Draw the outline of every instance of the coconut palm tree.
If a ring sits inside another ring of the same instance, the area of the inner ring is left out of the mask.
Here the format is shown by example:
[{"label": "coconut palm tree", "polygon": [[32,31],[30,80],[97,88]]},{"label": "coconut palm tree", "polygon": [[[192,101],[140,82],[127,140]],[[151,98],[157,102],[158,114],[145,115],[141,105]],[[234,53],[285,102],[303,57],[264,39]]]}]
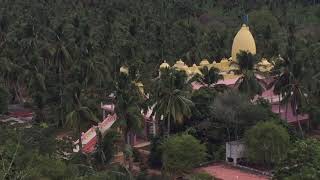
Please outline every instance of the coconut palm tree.
[{"label": "coconut palm tree", "polygon": [[67,72],[64,71],[69,68],[71,64],[72,60],[71,52],[68,50],[66,36],[68,35],[64,31],[66,24],[62,23],[53,29],[52,29],[48,27],[47,29],[53,38],[53,43],[48,43],[47,47],[45,47],[45,52],[46,50],[51,57],[52,61],[50,65],[54,71],[55,74],[53,75],[56,79],[54,80],[57,85],[57,93],[59,107],[58,108],[59,116],[57,125],[62,126],[64,122],[64,117],[65,107],[64,109],[65,100],[63,97],[65,93],[65,91],[64,84],[66,80],[66,76]]},{"label": "coconut palm tree", "polygon": [[203,75],[199,75],[198,81],[208,87],[209,87],[214,84],[218,82],[219,80],[223,79],[223,75],[219,74],[219,69],[212,67],[210,69],[206,66],[205,66],[201,68],[200,71],[202,74]]},{"label": "coconut palm tree", "polygon": [[237,64],[239,68],[240,73],[246,71],[253,71],[255,70],[255,66],[258,62],[258,60],[256,56],[250,52],[246,51],[240,51],[237,55]]},{"label": "coconut palm tree", "polygon": [[74,110],[68,113],[66,117],[66,126],[70,127],[70,128],[74,129],[74,130],[78,136],[79,144],[78,142],[79,148],[79,152],[82,153],[82,128],[81,128],[84,122],[89,121],[99,122],[98,121],[96,117],[90,109],[91,108],[85,107],[87,106],[82,106],[79,99],[75,96],[77,103],[74,107]]},{"label": "coconut palm tree", "polygon": [[14,60],[6,58],[7,57],[0,57],[0,83],[3,83],[3,87],[4,86],[9,90],[13,92],[12,95],[12,100],[10,101],[17,101],[21,103],[22,103],[21,91],[20,90],[22,85],[24,84],[22,78],[23,80],[23,74],[20,72],[23,72],[23,68],[20,65],[16,64]]},{"label": "coconut palm tree", "polygon": [[131,80],[130,76],[124,73],[120,73],[118,80],[116,84],[116,92],[115,107],[115,111],[118,117],[118,123],[123,131],[125,140],[126,143],[132,145],[131,138],[131,133],[138,133],[141,129],[143,125],[143,117],[141,113],[141,104],[143,103],[144,99],[135,83]]},{"label": "coconut palm tree", "polygon": [[302,86],[300,81],[298,80],[293,80],[295,81],[291,84],[289,84],[288,89],[289,93],[283,98],[284,102],[286,102],[290,103],[291,108],[296,118],[296,120],[298,123],[299,128],[301,133],[302,138],[303,136],[303,132],[300,121],[298,118],[298,114],[299,115],[304,104],[307,103],[306,94],[304,93],[304,89]]},{"label": "coconut palm tree", "polygon": [[31,77],[30,78],[29,86],[28,88],[32,97],[33,103],[35,104],[36,108],[36,116],[35,120],[39,122],[42,121],[42,122],[46,120],[46,117],[44,111],[45,106],[45,102],[47,97],[46,91],[47,89],[45,81],[45,78],[43,74],[39,72],[34,71],[36,72],[27,71],[27,76]]},{"label": "coconut palm tree", "polygon": [[[302,106],[307,103],[306,92],[305,88],[303,86],[304,77],[301,75],[306,73],[303,72],[303,65],[301,61],[292,61],[294,60],[288,61],[288,60],[284,62],[284,67],[280,68],[282,72],[281,73],[280,75],[276,76],[275,80],[271,82],[268,86],[268,88],[274,87],[273,91],[274,93],[279,95],[279,115],[280,113],[280,104],[285,104],[286,106],[285,119],[288,120],[288,108],[289,104],[296,118],[298,119],[298,115],[301,111]],[[303,133],[301,125],[299,120],[297,119],[296,120],[298,123],[301,134],[303,137]]]},{"label": "coconut palm tree", "polygon": [[160,71],[162,71],[160,76],[155,83],[156,90],[156,94],[154,98],[155,103],[154,112],[158,120],[163,118],[167,124],[167,134],[170,135],[171,123],[182,123],[185,118],[189,118],[191,115],[191,110],[193,103],[189,98],[189,93],[188,89],[190,89],[191,85],[189,80],[188,82],[185,72],[178,71],[174,69],[165,69]]},{"label": "coconut palm tree", "polygon": [[123,71],[119,73],[118,79],[115,86],[116,88],[115,109],[118,119],[115,124],[120,127],[123,135],[123,151],[126,157],[124,161],[129,160],[129,169],[133,168],[132,167],[131,157],[132,153],[132,146],[134,142],[132,140],[134,134],[140,133],[144,124],[143,120],[143,116],[141,113],[141,108],[144,101],[144,97],[130,75],[128,71]]},{"label": "coconut palm tree", "polygon": [[254,72],[252,71],[244,71],[242,75],[236,82],[237,86],[238,86],[238,90],[243,93],[248,95],[248,96],[252,98],[253,97],[258,94],[261,94],[263,90],[263,88],[257,79]]},{"label": "coconut palm tree", "polygon": [[[292,81],[292,74],[289,70],[288,67],[283,67],[285,68],[281,68],[282,70],[281,74],[276,76],[274,80],[267,86],[267,89],[269,89],[273,87],[273,93],[277,95],[278,95],[279,99],[279,113],[280,115],[281,107],[281,97],[287,95],[285,94],[289,91],[286,89],[285,88],[289,86],[291,79]],[[286,107],[286,113],[285,115],[287,120],[287,105]]]},{"label": "coconut palm tree", "polygon": [[108,130],[106,134],[104,136],[99,129],[98,127],[96,130],[97,138],[97,142],[95,151],[93,152],[93,156],[95,159],[98,166],[102,165],[102,166],[110,162],[117,151],[119,140],[121,143],[121,137],[119,133],[115,130]]},{"label": "coconut palm tree", "polygon": [[303,131],[301,125],[300,120],[298,120],[298,115],[301,111],[304,105],[308,103],[306,96],[307,96],[306,90],[303,85],[303,80],[304,70],[302,61],[294,61],[291,66],[291,74],[292,74],[289,79],[289,84],[283,88],[283,91],[285,91],[285,96],[283,97],[283,101],[290,104],[290,107],[295,116],[298,123],[301,134],[302,138],[303,136]]},{"label": "coconut palm tree", "polygon": [[258,72],[255,68],[255,64],[256,65],[258,61],[256,56],[249,52],[243,51],[239,51],[241,52],[237,54],[237,64],[239,68],[239,72],[241,75],[235,83],[238,88],[239,91],[246,94],[250,97],[252,98],[256,95],[262,93],[263,89],[263,88],[260,83],[263,83],[257,78],[255,73],[259,73]]}]

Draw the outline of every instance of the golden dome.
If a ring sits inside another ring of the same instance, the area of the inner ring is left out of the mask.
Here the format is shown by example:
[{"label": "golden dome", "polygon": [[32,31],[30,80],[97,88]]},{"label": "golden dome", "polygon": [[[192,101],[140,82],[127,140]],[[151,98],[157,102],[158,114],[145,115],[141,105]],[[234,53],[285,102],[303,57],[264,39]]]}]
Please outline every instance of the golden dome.
[{"label": "golden dome", "polygon": [[260,60],[262,61],[257,64],[268,66],[272,65],[267,59],[263,58],[264,59]]},{"label": "golden dome", "polygon": [[241,50],[244,51],[248,51],[253,54],[256,54],[256,48],[255,41],[249,29],[249,27],[244,24],[243,24],[241,28],[236,35],[233,42],[232,47],[232,60],[235,61],[236,61],[236,56]]},{"label": "golden dome", "polygon": [[170,68],[170,66],[164,59],[164,62],[160,65],[160,69]]},{"label": "golden dome", "polygon": [[193,64],[192,67],[189,67],[193,70],[194,69],[198,69],[198,66],[195,64]]},{"label": "golden dome", "polygon": [[222,72],[228,72],[230,69],[230,61],[229,61],[225,58],[224,58],[219,62],[221,63],[212,63],[212,66],[215,68],[219,69],[221,73]]},{"label": "golden dome", "polygon": [[138,82],[134,84],[138,87],[143,87],[144,85],[140,82]]},{"label": "golden dome", "polygon": [[223,65],[221,66],[229,67],[231,63],[231,62],[224,58],[224,59],[221,60],[219,64]]},{"label": "golden dome", "polygon": [[180,58],[177,62],[176,60],[176,64],[175,62],[174,67],[178,68],[182,68],[186,65],[185,64]]},{"label": "golden dome", "polygon": [[224,58],[222,58],[220,62],[220,63],[224,63],[229,64],[230,63],[228,59]]},{"label": "golden dome", "polygon": [[123,73],[128,75],[129,71],[128,67],[125,66],[121,66],[120,69],[120,73]]},{"label": "golden dome", "polygon": [[270,70],[274,67],[273,66],[267,59],[264,58],[260,61],[262,62],[259,62],[257,66],[258,66],[259,71],[264,72],[272,71]]},{"label": "golden dome", "polygon": [[207,59],[204,59],[200,62],[200,66],[206,66],[210,65],[209,61]]}]

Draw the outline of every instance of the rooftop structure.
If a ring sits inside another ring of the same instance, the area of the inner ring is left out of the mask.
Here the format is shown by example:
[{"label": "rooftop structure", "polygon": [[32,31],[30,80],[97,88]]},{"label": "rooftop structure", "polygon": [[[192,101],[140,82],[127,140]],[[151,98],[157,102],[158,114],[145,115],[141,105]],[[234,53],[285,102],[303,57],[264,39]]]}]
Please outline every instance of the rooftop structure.
[{"label": "rooftop structure", "polygon": [[253,54],[256,54],[256,48],[255,41],[247,25],[243,24],[241,28],[238,32],[234,38],[234,40],[232,46],[232,60],[236,61],[237,55],[240,51],[247,51]]},{"label": "rooftop structure", "polygon": [[[232,72],[238,70],[236,56],[240,51],[246,51],[256,55],[256,48],[255,41],[247,25],[243,24],[233,40],[231,56],[230,58],[222,58],[221,60],[215,61],[216,60],[211,61],[207,59],[203,59],[198,65],[194,64],[192,66],[188,66],[182,59],[177,60],[175,64],[172,67],[176,68],[177,70],[181,70],[186,72],[188,76],[192,76],[198,74],[202,75],[200,69],[204,67],[215,68],[219,70],[222,76],[223,74],[224,80],[232,80],[237,79],[241,75],[237,75]],[[259,71],[264,72],[269,72],[273,68],[273,64],[263,57],[256,67]],[[165,61],[161,64],[159,69],[165,68],[169,68],[171,66]],[[218,83],[223,84],[223,81]]]}]

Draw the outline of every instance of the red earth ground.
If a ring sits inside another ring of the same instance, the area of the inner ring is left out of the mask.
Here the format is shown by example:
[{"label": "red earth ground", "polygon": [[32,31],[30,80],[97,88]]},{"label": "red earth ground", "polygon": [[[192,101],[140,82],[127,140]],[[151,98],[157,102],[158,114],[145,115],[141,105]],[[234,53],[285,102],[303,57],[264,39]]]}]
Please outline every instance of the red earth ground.
[{"label": "red earth ground", "polygon": [[214,164],[216,165],[212,165],[205,167],[199,168],[198,172],[199,171],[208,173],[219,179],[224,180],[266,180],[270,179],[269,177],[261,175],[259,175],[232,167],[224,164]]}]

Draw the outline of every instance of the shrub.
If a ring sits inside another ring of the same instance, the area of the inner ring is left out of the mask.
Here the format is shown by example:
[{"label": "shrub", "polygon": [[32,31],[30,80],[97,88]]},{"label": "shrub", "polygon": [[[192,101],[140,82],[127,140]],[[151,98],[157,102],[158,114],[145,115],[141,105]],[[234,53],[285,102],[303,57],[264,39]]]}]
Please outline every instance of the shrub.
[{"label": "shrub", "polygon": [[197,173],[190,175],[191,176],[187,179],[192,180],[214,180],[214,177],[209,174],[205,173],[200,172],[202,173]]},{"label": "shrub", "polygon": [[245,140],[248,154],[250,159],[256,162],[270,165],[276,163],[285,158],[288,148],[290,139],[288,133],[285,128],[273,122],[260,122],[245,133]]},{"label": "shrub", "polygon": [[83,177],[77,178],[80,180],[118,180],[132,180],[134,179],[131,173],[125,167],[118,165],[112,165],[107,169],[103,171],[95,172],[89,175],[87,175]]},{"label": "shrub", "polygon": [[275,117],[271,119],[271,121],[282,127],[286,129],[289,134],[290,140],[291,142],[295,142],[296,141],[300,138],[302,137],[298,134],[298,133],[295,127],[287,122],[285,121],[284,121],[278,117]]},{"label": "shrub", "polygon": [[320,141],[313,139],[307,139],[305,140],[300,140],[295,143],[290,149],[286,158],[282,160],[282,161],[278,166],[276,171],[274,175],[274,179],[300,180],[301,179],[305,180],[320,179]]},{"label": "shrub", "polygon": [[179,135],[172,136],[165,140],[165,141],[161,147],[163,151],[162,157],[163,167],[165,171],[170,174],[179,174],[190,171],[190,170],[198,165],[206,159],[206,149],[205,145],[201,144],[197,139],[192,136],[187,134]]},{"label": "shrub", "polygon": [[65,179],[67,176],[68,178],[68,170],[66,165],[63,161],[56,159],[51,158],[48,156],[37,156],[35,155],[33,162],[34,163],[33,167],[28,170],[29,171],[26,179],[49,179],[56,180]]}]

